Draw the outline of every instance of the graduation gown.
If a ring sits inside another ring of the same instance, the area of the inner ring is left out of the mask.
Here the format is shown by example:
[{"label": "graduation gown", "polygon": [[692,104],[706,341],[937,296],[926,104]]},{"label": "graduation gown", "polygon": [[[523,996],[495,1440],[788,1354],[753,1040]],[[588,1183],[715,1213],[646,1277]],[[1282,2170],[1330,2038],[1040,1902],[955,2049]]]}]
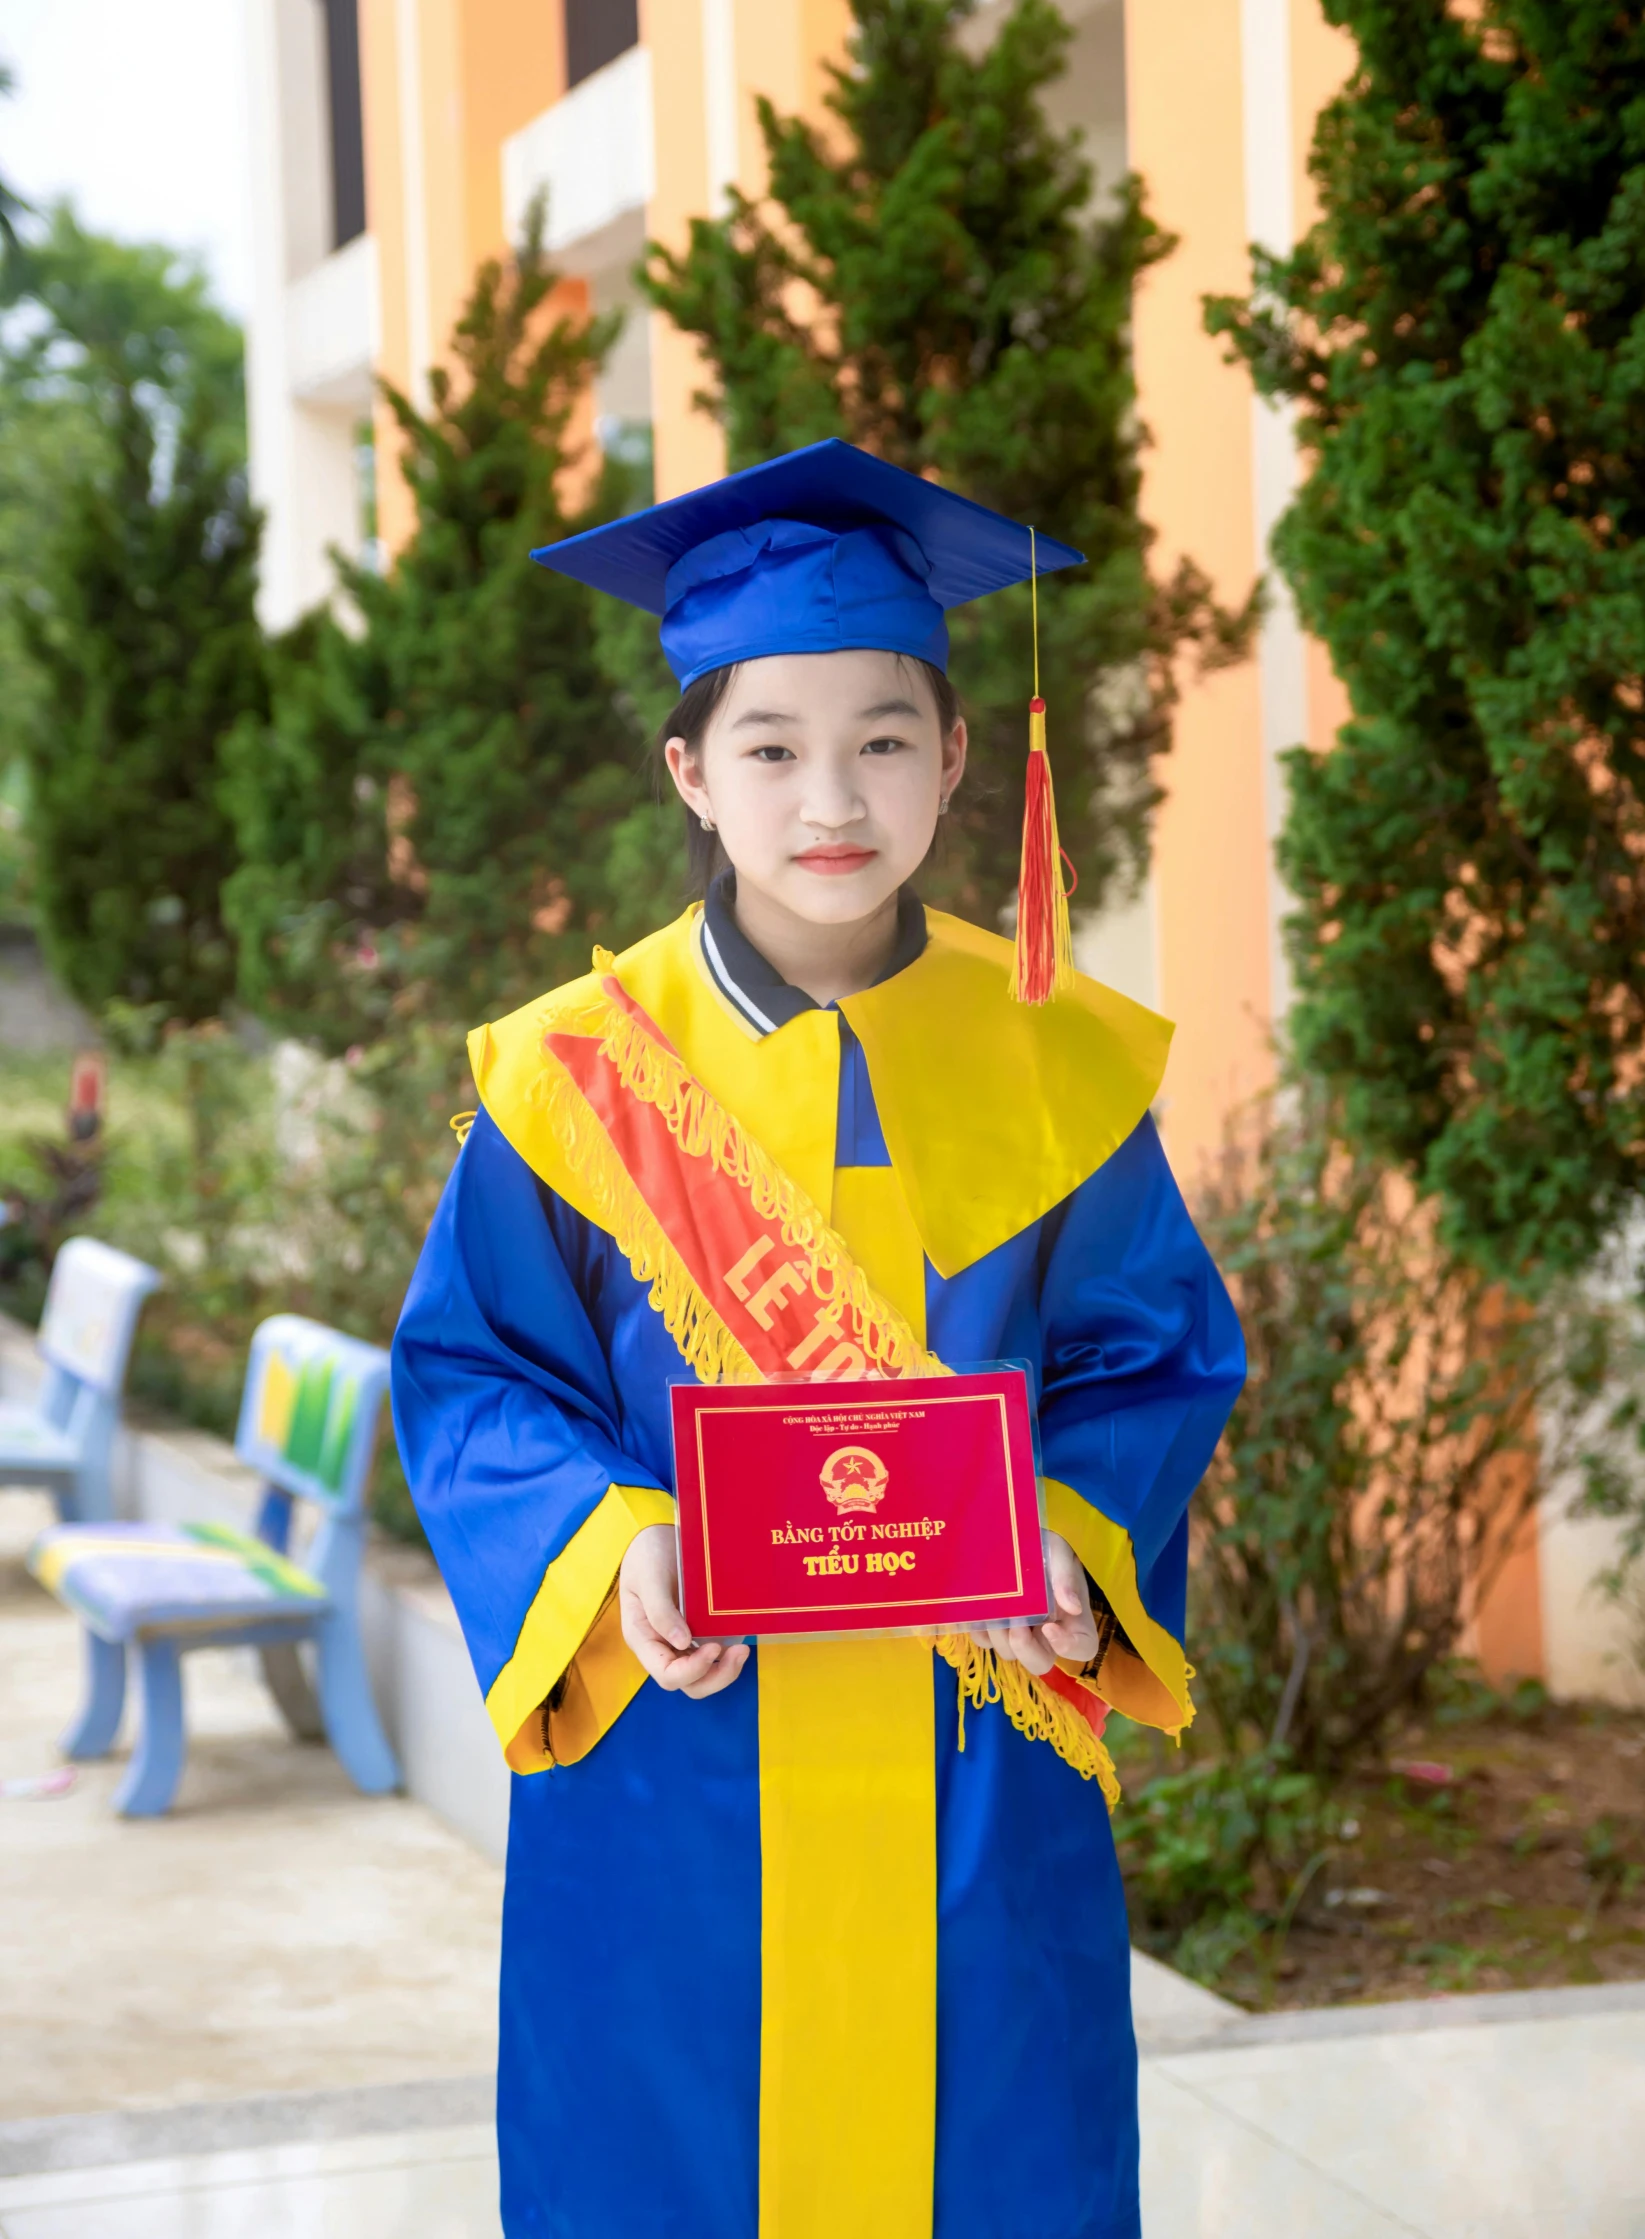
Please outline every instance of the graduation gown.
[{"label": "graduation gown", "polygon": [[[959,1719],[954,1672],[921,1641],[772,1643],[721,1694],[697,1703],[648,1682],[620,1638],[613,1581],[634,1532],[672,1517],[668,1385],[689,1373],[655,1306],[545,1132],[531,1081],[553,997],[477,1034],[470,1048],[483,1099],[431,1228],[395,1341],[394,1417],[409,1480],[514,1774],[504,1917],[498,2117],[504,2227],[512,2239],[805,2239],[849,2231],[900,2239],[1137,2239],[1137,2116],[1125,1906],[1102,1789],[992,1707]],[[1183,1647],[1188,1505],[1243,1377],[1242,1341],[1224,1289],[1191,1225],[1147,1113],[1169,1030],[1092,982],[1041,1014],[1005,1002],[1006,944],[911,903],[888,979],[827,1012],[782,983],[738,934],[722,898],[618,958],[614,972],[709,1088],[827,1213],[870,1276],[949,1365],[1012,1358],[1032,1365],[1049,1524],[1070,1540],[1122,1627],[1098,1674],[1101,1693],[1128,1714],[1174,1730],[1191,1716]]]}]

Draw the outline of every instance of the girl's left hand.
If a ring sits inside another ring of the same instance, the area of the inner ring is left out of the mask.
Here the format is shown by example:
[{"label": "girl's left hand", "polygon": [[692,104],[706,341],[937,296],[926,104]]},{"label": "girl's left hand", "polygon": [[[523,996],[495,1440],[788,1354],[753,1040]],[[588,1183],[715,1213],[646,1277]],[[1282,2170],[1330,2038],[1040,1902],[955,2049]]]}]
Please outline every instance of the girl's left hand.
[{"label": "girl's left hand", "polygon": [[1047,1578],[1054,1614],[1044,1624],[985,1624],[968,1627],[971,1637],[1003,1660],[1020,1662],[1030,1673],[1043,1674],[1051,1670],[1058,1659],[1079,1664],[1087,1663],[1097,1652],[1099,1636],[1084,1568],[1066,1539],[1048,1529],[1042,1533]]}]

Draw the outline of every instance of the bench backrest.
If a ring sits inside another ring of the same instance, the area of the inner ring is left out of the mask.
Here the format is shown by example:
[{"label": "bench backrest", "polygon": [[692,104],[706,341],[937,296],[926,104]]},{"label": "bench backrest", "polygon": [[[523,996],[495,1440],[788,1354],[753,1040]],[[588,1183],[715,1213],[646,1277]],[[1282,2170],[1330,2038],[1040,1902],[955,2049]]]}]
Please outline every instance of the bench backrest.
[{"label": "bench backrest", "polygon": [[56,1255],[37,1341],[41,1357],[64,1376],[110,1400],[117,1399],[122,1389],[141,1305],[162,1280],[153,1267],[92,1238],[74,1238],[63,1245]]},{"label": "bench backrest", "polygon": [[390,1368],[387,1352],[299,1315],[281,1314],[264,1321],[253,1334],[235,1444],[238,1455],[284,1493],[314,1502],[336,1517],[358,1515],[364,1501]]}]

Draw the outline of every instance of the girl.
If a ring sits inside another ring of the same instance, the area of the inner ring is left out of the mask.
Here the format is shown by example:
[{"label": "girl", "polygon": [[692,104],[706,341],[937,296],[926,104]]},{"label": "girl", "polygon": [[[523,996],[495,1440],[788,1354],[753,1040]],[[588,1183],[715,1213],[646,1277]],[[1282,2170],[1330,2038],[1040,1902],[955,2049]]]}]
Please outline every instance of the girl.
[{"label": "girl", "polygon": [[[504,1924],[499,2120],[504,2228],[515,2239],[1138,2239],[1136,2083],[1124,1904],[1107,1817],[1103,1706],[1174,1731],[1191,1717],[1182,1645],[1187,1505],[1244,1374],[1238,1325],[1177,1193],[1148,1114],[1170,1036],[1161,1020],[1077,977],[1043,1009],[1013,1001],[1010,944],[921,906],[910,886],[965,770],[966,730],[946,674],[946,606],[1026,579],[1037,557],[1028,531],[839,443],[820,444],[535,556],[656,612],[683,695],[663,737],[707,899],[661,932],[470,1040],[479,1110],[430,1232],[396,1338],[396,1427],[419,1509],[459,1612],[514,1783]],[[1013,1357],[1031,1362],[1042,1452],[1051,1621],[940,1638],[693,1641],[678,1606],[668,1409],[671,1380],[752,1377],[868,1336],[871,1322],[954,1365]],[[753,1293],[711,1241],[735,1232],[796,1247],[779,1281]],[[840,1270],[867,1286],[878,1319],[842,1322]],[[1041,543],[1041,567],[1079,559]]]}]

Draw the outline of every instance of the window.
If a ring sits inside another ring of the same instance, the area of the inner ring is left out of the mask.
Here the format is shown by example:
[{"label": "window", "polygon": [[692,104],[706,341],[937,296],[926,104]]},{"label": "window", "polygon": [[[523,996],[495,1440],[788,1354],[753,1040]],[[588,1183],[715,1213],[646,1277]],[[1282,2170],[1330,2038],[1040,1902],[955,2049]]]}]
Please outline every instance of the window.
[{"label": "window", "polygon": [[564,0],[567,87],[573,87],[638,43],[638,0]]},{"label": "window", "polygon": [[341,248],[366,230],[364,150],[357,0],[321,0],[325,23],[332,191],[332,249]]}]

